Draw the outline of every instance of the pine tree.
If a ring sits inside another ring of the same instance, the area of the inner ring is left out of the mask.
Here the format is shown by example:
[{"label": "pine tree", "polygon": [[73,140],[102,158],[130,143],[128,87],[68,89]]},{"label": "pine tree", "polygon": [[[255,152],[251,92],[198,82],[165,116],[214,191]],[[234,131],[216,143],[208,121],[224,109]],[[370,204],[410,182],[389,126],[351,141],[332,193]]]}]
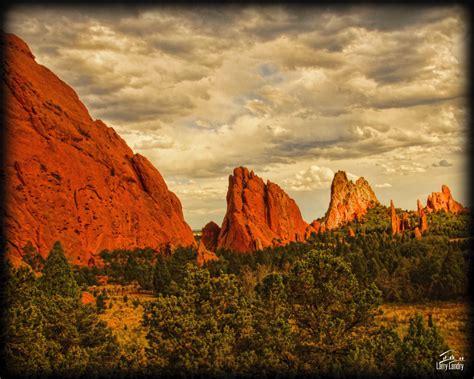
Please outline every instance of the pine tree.
[{"label": "pine tree", "polygon": [[449,348],[432,319],[430,318],[428,327],[426,326],[421,315],[417,314],[415,317],[410,319],[410,323],[407,335],[404,338],[399,352],[396,357],[397,365],[401,375],[410,376],[420,376],[432,374],[435,372],[436,363],[441,353],[449,349]]},{"label": "pine tree", "polygon": [[58,240],[54,245],[47,258],[44,267],[42,276],[39,281],[39,287],[45,294],[51,297],[56,295],[74,300],[79,301],[81,293],[80,294],[80,289],[74,277],[74,274],[66,258],[62,246]]}]

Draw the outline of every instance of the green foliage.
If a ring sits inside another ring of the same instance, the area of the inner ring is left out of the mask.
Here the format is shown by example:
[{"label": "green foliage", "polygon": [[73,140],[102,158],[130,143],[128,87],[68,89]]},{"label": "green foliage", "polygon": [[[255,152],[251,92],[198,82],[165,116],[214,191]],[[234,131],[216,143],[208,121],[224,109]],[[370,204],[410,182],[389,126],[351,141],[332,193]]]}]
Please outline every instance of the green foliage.
[{"label": "green foliage", "polygon": [[168,265],[168,260],[164,255],[160,255],[157,259],[153,275],[153,285],[155,293],[160,294],[168,294],[170,290],[171,282],[172,280]]},{"label": "green foliage", "polygon": [[247,355],[245,348],[250,342],[252,336],[250,308],[235,278],[229,275],[211,279],[208,271],[200,269],[191,264],[186,264],[182,285],[177,288],[176,296],[158,296],[156,301],[145,305],[144,325],[149,328],[148,339],[149,347],[146,351],[151,366],[165,373],[169,371],[186,373],[219,374],[237,372],[245,367],[243,363]]},{"label": "green foliage", "polygon": [[147,337],[149,344],[147,351],[148,362],[162,373],[178,372],[194,374],[278,373],[337,372],[350,357],[349,352],[361,343],[366,331],[375,328],[374,318],[381,294],[373,285],[366,289],[360,286],[350,269],[350,265],[341,258],[319,251],[312,251],[294,264],[288,273],[270,273],[256,286],[254,295],[250,295],[234,275],[224,274],[212,278],[207,269],[200,269],[191,264],[187,265],[183,279],[173,295],[159,295],[156,301],[145,305],[144,324],[149,330]]},{"label": "green foliage", "polygon": [[440,354],[449,349],[443,338],[440,334],[437,327],[430,321],[430,325],[426,326],[421,315],[417,315],[412,319],[410,319],[410,324],[408,332],[404,338],[400,350],[396,356],[396,361],[402,375],[409,376],[419,376],[432,374],[435,366]]},{"label": "green foliage", "polygon": [[75,280],[74,275],[65,255],[62,247],[59,241],[55,243],[46,260],[42,274],[38,284],[40,289],[48,296],[52,296],[57,295],[63,297],[79,300],[80,296],[80,289]]},{"label": "green foliage", "polygon": [[96,299],[96,305],[97,313],[104,313],[104,312],[106,308],[106,303],[104,294],[99,294]]},{"label": "green foliage", "polygon": [[166,256],[164,255],[159,255],[156,260],[153,275],[153,287],[156,294],[162,294],[164,295],[176,293],[178,285],[182,282],[185,275],[185,269],[187,264],[192,264],[196,265],[196,252],[190,248],[179,248],[171,255]]},{"label": "green foliage", "polygon": [[35,271],[40,271],[43,269],[45,262],[44,258],[40,255],[36,248],[34,248],[31,242],[32,241],[28,241],[26,245],[23,248],[22,260],[29,265]]},{"label": "green foliage", "polygon": [[155,250],[149,249],[143,249],[127,250],[119,249],[111,251],[106,250],[102,251],[100,255],[104,263],[104,267],[96,270],[95,275],[105,275],[109,277],[109,282],[124,285],[136,282],[145,290],[149,290],[153,289],[153,269],[155,260],[159,255]]},{"label": "green foliage", "polygon": [[75,279],[77,283],[80,287],[85,289],[90,286],[95,286],[99,285],[97,278],[100,272],[99,268],[95,266],[91,267],[86,267],[74,266],[73,270]]},{"label": "green foliage", "polygon": [[50,371],[50,363],[47,358],[48,342],[43,333],[45,327],[46,321],[45,317],[42,311],[42,297],[40,292],[35,284],[35,275],[28,269],[20,269],[16,270],[7,265],[6,274],[6,281],[5,294],[6,302],[6,317],[5,321],[6,329],[3,338],[5,345],[4,356],[11,373],[29,375],[46,373]]},{"label": "green foliage", "polygon": [[6,287],[7,304],[6,311],[7,326],[4,337],[5,345],[4,353],[8,364],[8,374],[18,376],[59,374],[63,377],[98,373],[114,367],[118,350],[116,341],[107,325],[98,319],[93,307],[82,305],[80,301],[80,291],[59,243],[56,243],[48,256],[40,279],[36,279],[35,275],[28,269],[18,269],[8,268]]}]

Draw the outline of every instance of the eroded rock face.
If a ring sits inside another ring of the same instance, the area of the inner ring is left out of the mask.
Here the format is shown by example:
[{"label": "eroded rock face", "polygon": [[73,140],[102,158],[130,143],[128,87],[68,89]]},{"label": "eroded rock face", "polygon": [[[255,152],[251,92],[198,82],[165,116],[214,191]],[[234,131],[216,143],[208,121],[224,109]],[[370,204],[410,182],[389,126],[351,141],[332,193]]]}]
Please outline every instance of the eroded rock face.
[{"label": "eroded rock face", "polygon": [[201,266],[207,262],[210,261],[219,259],[215,253],[207,249],[202,240],[201,240],[198,245],[197,252],[197,262],[198,266]]},{"label": "eroded rock face", "polygon": [[448,213],[462,213],[467,212],[467,208],[464,207],[459,203],[452,197],[450,189],[447,185],[442,185],[442,189],[441,192],[434,192],[428,196],[426,210],[429,212],[437,212],[443,210]]},{"label": "eroded rock face", "polygon": [[400,233],[401,232],[400,227],[400,219],[397,214],[394,205],[393,201],[391,200],[390,204],[391,214],[391,228],[392,236],[393,236]]},{"label": "eroded rock face", "polygon": [[424,232],[428,229],[427,216],[421,204],[421,200],[417,200],[417,209],[419,220],[419,230],[420,234]]},{"label": "eroded rock face", "polygon": [[265,184],[262,179],[246,168],[240,167],[233,170],[233,174],[229,178],[229,186],[227,196],[227,210],[222,225],[218,240],[218,248],[222,248],[242,252],[249,252],[259,250],[269,246],[283,245],[293,241],[304,241],[308,225],[302,218],[301,213],[294,200],[289,197],[279,186],[269,181]]},{"label": "eroded rock face", "polygon": [[202,230],[202,235],[201,240],[206,248],[211,251],[216,251],[217,247],[218,239],[221,228],[214,222],[212,221],[208,223],[207,223],[203,229]]},{"label": "eroded rock face", "polygon": [[416,227],[414,233],[415,233],[415,237],[416,239],[420,239],[422,236],[421,232],[420,231],[419,227]]},{"label": "eroded rock face", "polygon": [[345,171],[338,171],[335,175],[331,187],[331,198],[328,210],[324,219],[324,225],[326,230],[337,228],[341,225],[356,219],[360,220],[367,212],[367,209],[374,206],[379,203],[378,199],[368,183],[365,179],[361,177],[354,183],[348,179]]},{"label": "eroded rock face", "polygon": [[46,256],[55,241],[60,240],[70,261],[75,264],[86,265],[97,260],[96,254],[104,249],[146,247],[159,248],[164,245],[185,246],[196,244],[191,230],[184,220],[180,202],[168,188],[161,175],[145,157],[134,154],[124,141],[114,130],[98,120],[93,120],[87,110],[73,90],[46,68],[36,63],[27,45],[16,36],[5,35],[2,42],[6,57],[3,72],[7,122],[6,134],[8,145],[6,168],[7,185],[6,232],[9,254],[19,254],[23,246],[29,241],[38,249],[41,255]]}]

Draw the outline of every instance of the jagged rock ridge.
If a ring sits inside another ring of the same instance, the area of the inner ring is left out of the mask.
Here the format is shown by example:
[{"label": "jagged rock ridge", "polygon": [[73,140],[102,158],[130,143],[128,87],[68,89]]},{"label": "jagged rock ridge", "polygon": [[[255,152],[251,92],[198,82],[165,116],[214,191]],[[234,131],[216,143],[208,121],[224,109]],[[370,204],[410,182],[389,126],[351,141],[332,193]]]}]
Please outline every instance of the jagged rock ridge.
[{"label": "jagged rock ridge", "polygon": [[229,178],[229,184],[227,196],[227,209],[219,235],[217,247],[242,252],[249,252],[259,250],[269,246],[283,245],[293,241],[304,241],[307,234],[309,225],[302,218],[301,213],[294,200],[289,197],[279,186],[269,181],[265,182],[251,171],[244,167],[237,167]]},{"label": "jagged rock ridge", "polygon": [[443,184],[441,192],[434,192],[429,195],[427,201],[426,212],[437,212],[442,210],[448,213],[464,213],[468,211],[463,205],[455,201],[448,186]]},{"label": "jagged rock ridge", "polygon": [[334,177],[331,186],[331,197],[329,207],[323,220],[323,224],[327,230],[336,228],[355,219],[359,220],[367,213],[367,209],[380,203],[368,182],[362,177],[358,178],[355,183],[348,179],[345,171],[338,171]]}]

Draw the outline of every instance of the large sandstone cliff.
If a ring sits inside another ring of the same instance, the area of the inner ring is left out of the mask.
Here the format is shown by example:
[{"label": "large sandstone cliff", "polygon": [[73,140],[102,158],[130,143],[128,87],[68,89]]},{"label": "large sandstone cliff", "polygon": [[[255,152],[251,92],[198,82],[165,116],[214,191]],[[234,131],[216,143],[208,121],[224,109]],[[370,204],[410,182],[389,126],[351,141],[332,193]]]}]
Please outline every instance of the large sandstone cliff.
[{"label": "large sandstone cliff", "polygon": [[165,245],[195,245],[191,228],[185,223],[179,199],[170,191],[157,169],[144,157],[134,153],[114,130],[98,120],[93,120],[75,92],[48,69],[36,63],[34,57],[25,43],[16,36],[5,35],[2,42],[6,58],[3,67],[3,84],[6,103],[6,127],[7,147],[6,175],[7,179],[6,234],[9,253],[18,256],[23,246],[30,240],[44,257],[57,239],[61,241],[70,260],[74,263],[84,265],[94,263],[94,255],[104,249],[144,247],[160,248]]},{"label": "large sandstone cliff", "polygon": [[302,218],[301,213],[294,200],[289,197],[279,186],[269,181],[265,182],[251,171],[243,167],[237,167],[229,178],[229,184],[227,196],[227,209],[219,235],[217,247],[242,252],[247,252],[259,250],[269,246],[283,245],[293,241],[304,241],[309,226]]},{"label": "large sandstone cliff", "polygon": [[338,171],[334,177],[331,186],[331,197],[329,207],[323,220],[323,224],[327,230],[336,228],[355,219],[359,220],[367,213],[367,209],[379,203],[374,192],[366,180],[360,176],[355,183],[348,179],[345,171]]}]

